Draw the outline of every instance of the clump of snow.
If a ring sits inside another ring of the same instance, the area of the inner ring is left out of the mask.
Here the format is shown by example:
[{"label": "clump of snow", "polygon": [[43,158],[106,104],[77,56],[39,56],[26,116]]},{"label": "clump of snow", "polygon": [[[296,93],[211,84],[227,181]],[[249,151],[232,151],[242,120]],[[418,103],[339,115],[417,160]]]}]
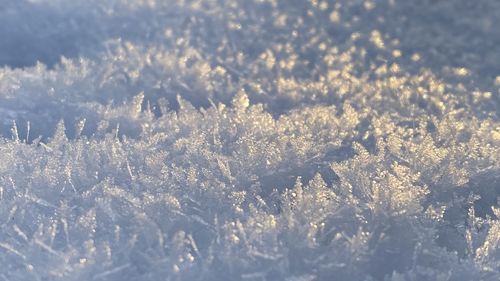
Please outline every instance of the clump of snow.
[{"label": "clump of snow", "polygon": [[341,1],[105,0],[8,0],[0,9],[0,168],[0,280],[353,280],[500,280],[500,96],[498,59],[500,8],[498,1],[396,1]]}]

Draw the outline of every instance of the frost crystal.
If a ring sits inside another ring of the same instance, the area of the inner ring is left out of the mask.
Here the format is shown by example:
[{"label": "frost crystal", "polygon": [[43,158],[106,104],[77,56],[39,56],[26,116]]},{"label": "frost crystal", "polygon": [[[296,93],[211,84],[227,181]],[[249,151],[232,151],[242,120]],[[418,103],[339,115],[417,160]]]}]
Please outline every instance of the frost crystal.
[{"label": "frost crystal", "polygon": [[301,281],[326,280],[491,280],[500,280],[500,33],[500,2],[495,0],[474,1],[316,0],[292,1],[258,0],[163,0],[4,0],[0,6],[0,212],[0,280],[278,280]]}]

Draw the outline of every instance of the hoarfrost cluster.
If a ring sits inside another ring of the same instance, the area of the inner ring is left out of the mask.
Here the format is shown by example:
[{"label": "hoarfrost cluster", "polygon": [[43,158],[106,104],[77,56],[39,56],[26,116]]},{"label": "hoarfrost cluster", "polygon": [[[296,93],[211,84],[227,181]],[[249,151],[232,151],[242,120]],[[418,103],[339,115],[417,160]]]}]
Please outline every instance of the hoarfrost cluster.
[{"label": "hoarfrost cluster", "polygon": [[133,0],[2,0],[0,7],[0,280],[391,280],[500,280],[500,92],[500,2],[493,0],[476,1],[328,0]]}]

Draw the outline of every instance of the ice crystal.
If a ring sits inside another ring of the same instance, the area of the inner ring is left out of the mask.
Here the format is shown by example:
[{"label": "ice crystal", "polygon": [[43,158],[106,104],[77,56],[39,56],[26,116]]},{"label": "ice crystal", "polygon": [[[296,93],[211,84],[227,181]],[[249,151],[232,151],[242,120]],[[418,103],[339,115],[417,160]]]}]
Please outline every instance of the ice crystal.
[{"label": "ice crystal", "polygon": [[376,1],[160,0],[21,0],[4,2],[0,8],[0,223],[0,280],[345,280],[498,280],[500,276],[500,84],[498,60],[500,5],[497,1],[404,1],[384,0]]}]

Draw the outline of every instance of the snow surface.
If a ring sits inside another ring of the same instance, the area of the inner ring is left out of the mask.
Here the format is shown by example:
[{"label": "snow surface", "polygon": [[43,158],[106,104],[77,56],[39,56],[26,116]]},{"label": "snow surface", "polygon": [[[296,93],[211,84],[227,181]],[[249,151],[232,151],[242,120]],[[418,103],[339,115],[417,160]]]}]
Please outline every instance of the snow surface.
[{"label": "snow surface", "polygon": [[0,280],[276,280],[299,281],[326,280],[500,280],[500,1],[373,0],[0,0]]}]

